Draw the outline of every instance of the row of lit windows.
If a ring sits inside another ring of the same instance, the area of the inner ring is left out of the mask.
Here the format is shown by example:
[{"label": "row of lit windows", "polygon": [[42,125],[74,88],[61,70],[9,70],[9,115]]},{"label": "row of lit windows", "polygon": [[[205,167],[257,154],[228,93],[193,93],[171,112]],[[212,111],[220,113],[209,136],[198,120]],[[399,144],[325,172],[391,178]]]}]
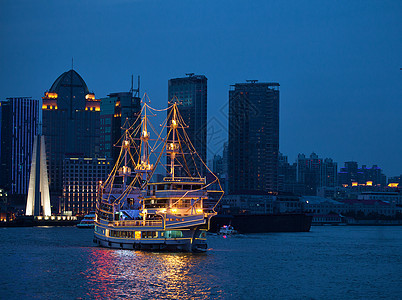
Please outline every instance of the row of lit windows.
[{"label": "row of lit windows", "polygon": [[110,237],[127,238],[134,238],[138,239],[140,238],[144,239],[157,238],[181,238],[184,236],[183,235],[182,231],[178,230],[165,231],[156,232],[158,231],[125,231],[111,230],[110,233]]}]

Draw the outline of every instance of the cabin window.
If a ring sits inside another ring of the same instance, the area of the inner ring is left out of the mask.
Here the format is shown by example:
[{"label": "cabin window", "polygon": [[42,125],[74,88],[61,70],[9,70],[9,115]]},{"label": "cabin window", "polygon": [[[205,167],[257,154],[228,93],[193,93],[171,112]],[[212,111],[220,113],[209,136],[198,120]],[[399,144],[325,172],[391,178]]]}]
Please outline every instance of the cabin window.
[{"label": "cabin window", "polygon": [[156,238],[157,236],[157,232],[155,231],[144,231],[141,233],[141,237],[144,238]]},{"label": "cabin window", "polygon": [[166,231],[165,235],[167,239],[168,238],[182,238],[183,236],[182,231],[178,230],[172,230],[170,231]]}]

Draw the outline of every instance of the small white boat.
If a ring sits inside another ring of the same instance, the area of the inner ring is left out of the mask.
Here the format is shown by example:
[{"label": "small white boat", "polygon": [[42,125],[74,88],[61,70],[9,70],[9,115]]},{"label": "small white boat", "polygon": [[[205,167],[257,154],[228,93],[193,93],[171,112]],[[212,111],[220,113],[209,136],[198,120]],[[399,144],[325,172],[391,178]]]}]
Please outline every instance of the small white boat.
[{"label": "small white boat", "polygon": [[237,234],[237,232],[234,228],[233,226],[229,225],[225,225],[221,227],[218,233],[218,234],[227,235],[233,234]]},{"label": "small white boat", "polygon": [[80,223],[76,225],[79,228],[94,228],[95,214],[95,213],[96,212],[92,211],[83,218]]}]

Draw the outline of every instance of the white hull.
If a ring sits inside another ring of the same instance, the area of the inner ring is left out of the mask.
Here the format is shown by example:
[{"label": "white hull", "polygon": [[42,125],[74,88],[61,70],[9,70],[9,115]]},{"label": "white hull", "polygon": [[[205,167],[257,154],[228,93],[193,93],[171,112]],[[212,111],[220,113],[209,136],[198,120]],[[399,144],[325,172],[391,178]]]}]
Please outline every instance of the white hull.
[{"label": "white hull", "polygon": [[[207,252],[206,229],[200,229],[201,225],[189,228],[182,228],[182,230],[174,229],[175,232],[181,231],[182,235],[181,237],[166,237],[170,231],[161,229],[129,228],[114,229],[114,234],[121,232],[130,237],[111,237],[103,233],[102,227],[97,227],[94,233],[94,243],[101,247],[117,249],[139,250],[156,251],[187,252]],[[149,238],[143,236],[144,233],[151,233],[155,237]]]}]

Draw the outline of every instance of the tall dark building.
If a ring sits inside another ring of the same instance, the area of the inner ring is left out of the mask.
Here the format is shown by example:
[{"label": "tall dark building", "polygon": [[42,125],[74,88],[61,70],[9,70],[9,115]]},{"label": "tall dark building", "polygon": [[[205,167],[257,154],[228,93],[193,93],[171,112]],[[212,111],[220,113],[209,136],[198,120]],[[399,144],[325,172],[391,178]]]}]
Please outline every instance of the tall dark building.
[{"label": "tall dark building", "polygon": [[337,184],[337,163],[330,158],[320,158],[317,154],[313,152],[308,158],[303,154],[299,154],[297,160],[297,181],[304,186],[304,195],[316,195],[317,187],[335,187]]},{"label": "tall dark building", "polygon": [[277,190],[278,155],[279,147],[279,83],[259,83],[254,80],[246,83],[235,84],[229,92],[229,133],[228,156],[229,194],[249,194],[273,191]]},{"label": "tall dark building", "polygon": [[[186,78],[180,78],[170,79],[168,83],[168,103],[170,107],[174,102],[178,104],[179,111],[185,123],[188,127],[186,131],[190,140],[201,159],[206,163],[207,155],[207,78],[203,75],[195,75],[191,73]],[[178,158],[179,163],[183,166],[179,172],[180,176],[198,176],[198,172],[200,176],[206,176],[206,168],[197,158],[194,162],[190,155],[186,155],[185,158],[187,163],[187,167],[184,166],[185,164]],[[189,154],[189,150],[184,148],[184,152]],[[170,161],[168,157],[167,161],[169,166]],[[168,114],[169,116],[170,111],[169,109]]]},{"label": "tall dark building", "polygon": [[[122,92],[109,94],[107,98],[102,98],[100,105],[101,109],[100,118],[100,156],[113,159],[113,165],[117,160],[120,152],[120,148],[114,146],[121,138],[124,132],[122,128],[125,126],[125,128],[133,127],[132,131],[139,125],[141,121],[138,117],[141,112],[141,100],[136,93],[136,96],[131,92]],[[142,131],[138,131],[139,134]]]},{"label": "tall dark building", "polygon": [[297,179],[296,181],[297,167],[297,163],[290,164],[288,161],[288,156],[284,155],[283,154],[279,152],[278,159],[278,191],[283,192],[291,192],[297,194],[298,190]]},{"label": "tall dark building", "polygon": [[87,85],[79,74],[74,70],[69,70],[58,77],[51,87],[49,91],[45,92],[42,108],[43,114],[43,133],[46,143],[46,151],[48,163],[50,187],[51,201],[59,203],[63,188],[63,162],[65,158],[70,156],[95,157],[99,154],[100,114],[100,101],[95,99],[95,95],[89,92]]},{"label": "tall dark building", "polygon": [[316,153],[312,153],[308,158],[303,154],[299,154],[297,160],[297,178],[298,182],[303,184],[305,188],[304,195],[316,195],[316,190],[319,185],[320,175],[320,170],[322,163],[322,158],[319,158]]},{"label": "tall dark building", "polygon": [[363,181],[361,172],[359,172],[358,163],[354,161],[344,162],[344,167],[341,168],[339,173],[338,176],[338,181],[339,181],[338,185],[352,185],[353,182],[361,182]]},{"label": "tall dark building", "polygon": [[26,196],[28,192],[29,178],[29,174],[32,156],[34,138],[37,132],[37,128],[39,116],[39,100],[34,100],[30,98],[9,98],[1,103],[2,110],[1,133],[2,131],[1,142],[1,158],[0,187],[4,189],[14,203],[23,205],[26,200]]}]

